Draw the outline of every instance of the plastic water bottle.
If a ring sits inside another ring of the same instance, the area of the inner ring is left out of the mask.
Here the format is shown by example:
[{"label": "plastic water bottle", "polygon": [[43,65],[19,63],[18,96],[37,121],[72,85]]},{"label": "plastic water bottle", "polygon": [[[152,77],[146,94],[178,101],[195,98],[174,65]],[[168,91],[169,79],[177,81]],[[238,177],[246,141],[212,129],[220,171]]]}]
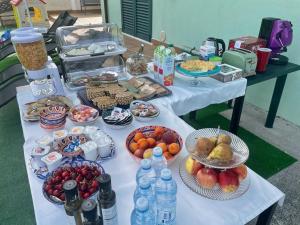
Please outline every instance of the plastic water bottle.
[{"label": "plastic water bottle", "polygon": [[135,204],[135,208],[132,213],[131,216],[131,225],[156,225],[155,222],[155,215],[154,211],[150,208],[149,207],[149,203],[147,199],[148,198],[142,197],[140,198],[138,198]]},{"label": "plastic water bottle", "polygon": [[141,165],[138,171],[137,170],[136,179],[136,183],[138,184],[141,177],[145,176],[150,180],[154,187],[156,180],[156,174],[154,170],[151,166],[151,160],[149,159],[144,159],[142,160],[141,161]]},{"label": "plastic water bottle", "polygon": [[176,223],[176,199],[177,187],[176,183],[172,178],[172,174],[170,170],[166,168],[161,171],[161,175],[159,179],[157,180],[155,188],[156,194],[156,206],[157,210],[156,219],[157,225],[175,225]]},{"label": "plastic water bottle", "polygon": [[143,197],[147,198],[147,199],[149,203],[149,208],[151,208],[155,213],[156,211],[156,204],[155,193],[151,185],[151,181],[145,176],[141,178],[140,179],[134,194],[134,202],[136,202],[138,198]]},{"label": "plastic water bottle", "polygon": [[159,147],[155,147],[154,149],[153,147],[152,163],[152,167],[154,170],[156,174],[156,178],[159,178],[160,176],[161,170],[167,167],[167,162],[164,156],[163,157],[163,152],[161,148]]}]

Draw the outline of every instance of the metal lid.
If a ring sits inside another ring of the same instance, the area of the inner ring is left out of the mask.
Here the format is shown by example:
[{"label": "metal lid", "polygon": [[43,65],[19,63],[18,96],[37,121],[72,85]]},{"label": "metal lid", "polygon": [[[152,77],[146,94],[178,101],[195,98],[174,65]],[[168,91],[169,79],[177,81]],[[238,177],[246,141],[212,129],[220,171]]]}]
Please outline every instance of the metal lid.
[{"label": "metal lid", "polygon": [[111,178],[109,174],[103,174],[98,178],[99,184],[99,190],[100,194],[103,193],[111,192],[112,188],[111,187]]},{"label": "metal lid", "polygon": [[14,43],[31,43],[37,41],[43,40],[43,38],[42,34],[38,33],[32,33],[24,35],[22,33],[22,36],[17,35],[11,38],[11,41]]},{"label": "metal lid", "polygon": [[91,199],[86,199],[88,200],[84,200],[81,206],[81,208],[84,218],[85,218],[89,221],[96,221],[97,219],[97,205],[95,201]]},{"label": "metal lid", "polygon": [[70,181],[66,181],[63,185],[63,189],[65,194],[66,200],[68,202],[73,200],[78,196],[77,183],[75,180],[68,180]]}]

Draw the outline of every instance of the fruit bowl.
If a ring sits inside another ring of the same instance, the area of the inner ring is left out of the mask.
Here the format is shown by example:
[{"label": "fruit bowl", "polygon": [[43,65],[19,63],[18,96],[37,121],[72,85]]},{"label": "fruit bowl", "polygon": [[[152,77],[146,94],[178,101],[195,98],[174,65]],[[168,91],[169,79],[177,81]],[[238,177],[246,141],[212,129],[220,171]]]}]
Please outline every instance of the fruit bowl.
[{"label": "fruit bowl", "polygon": [[86,125],[90,125],[96,122],[96,121],[99,116],[99,111],[91,107],[84,105],[79,105],[72,107],[69,112],[69,119],[76,125],[84,126]]},{"label": "fruit bowl", "polygon": [[215,200],[228,200],[240,197],[242,195],[249,189],[250,183],[250,178],[246,170],[246,173],[240,172],[236,170],[237,168],[226,170],[221,170],[208,168],[203,165],[199,167],[195,166],[192,170],[188,171],[187,167],[187,160],[190,160],[189,157],[186,157],[180,162],[179,171],[180,176],[184,184],[193,191],[198,194],[207,198]]},{"label": "fruit bowl", "polygon": [[84,160],[80,160],[76,159],[69,163],[66,163],[51,173],[47,178],[44,183],[42,188],[44,197],[50,202],[54,204],[60,205],[64,204],[64,194],[62,188],[64,182],[72,179],[76,180],[81,198],[86,199],[96,194],[98,190],[98,183],[95,178],[105,173],[101,165],[95,162]]},{"label": "fruit bowl", "polygon": [[[227,131],[223,130],[219,130],[216,128],[206,128],[204,129],[196,130],[187,136],[185,144],[187,151],[196,159],[202,164],[211,168],[222,169],[227,169],[236,167],[246,162],[249,156],[249,150],[246,144],[240,138],[233,134]],[[198,138],[204,137],[205,138],[210,138],[219,135],[217,134],[222,134],[227,135],[231,138],[231,142],[230,146],[232,150],[232,160],[224,162],[217,160],[212,160],[207,158],[207,155],[194,155]]]},{"label": "fruit bowl", "polygon": [[169,128],[161,126],[146,126],[137,129],[131,132],[128,136],[126,140],[126,146],[127,150],[132,158],[138,163],[144,158],[150,158],[152,155],[152,148],[157,147],[161,147],[164,155],[167,161],[168,165],[170,165],[175,161],[181,150],[183,145],[183,141],[179,134],[175,131]]}]

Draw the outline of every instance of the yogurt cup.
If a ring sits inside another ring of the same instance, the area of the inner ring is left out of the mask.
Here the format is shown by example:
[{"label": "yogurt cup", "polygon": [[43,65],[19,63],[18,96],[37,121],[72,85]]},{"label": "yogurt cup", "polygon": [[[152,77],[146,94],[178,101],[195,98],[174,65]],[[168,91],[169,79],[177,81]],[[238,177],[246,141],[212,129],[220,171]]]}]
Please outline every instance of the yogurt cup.
[{"label": "yogurt cup", "polygon": [[70,134],[73,135],[79,135],[84,133],[85,128],[81,126],[75,126],[77,127],[73,127],[70,131]]},{"label": "yogurt cup", "polygon": [[112,142],[110,138],[109,139],[107,135],[105,136],[100,137],[97,141],[94,141],[97,143],[98,147],[98,153],[102,159],[103,158],[110,156],[111,152],[111,144]]},{"label": "yogurt cup", "polygon": [[45,166],[45,163],[41,160],[42,158],[43,157],[49,153],[50,149],[50,147],[48,146],[43,147],[39,146],[37,146],[32,149],[31,154],[32,157],[38,165],[42,167],[43,166]]},{"label": "yogurt cup", "polygon": [[49,146],[51,145],[53,141],[53,137],[49,136],[50,135],[46,135],[42,137],[37,140],[36,141],[37,145],[41,147]]},{"label": "yogurt cup", "polygon": [[66,137],[67,137],[68,133],[68,131],[66,130],[58,130],[53,132],[53,137],[54,141],[58,141]]},{"label": "yogurt cup", "polygon": [[57,168],[59,166],[62,159],[62,155],[60,153],[56,152],[52,152],[48,154],[47,155],[42,157],[41,160],[45,163],[47,167],[49,172],[51,172]]},{"label": "yogurt cup", "polygon": [[98,148],[97,144],[93,141],[89,141],[79,146],[83,151],[85,156],[85,159],[88,160],[92,161],[96,161],[97,157],[98,157],[98,153],[97,148]]},{"label": "yogurt cup", "polygon": [[95,126],[86,126],[84,130],[84,134],[91,138],[91,136],[99,130],[99,128]]}]

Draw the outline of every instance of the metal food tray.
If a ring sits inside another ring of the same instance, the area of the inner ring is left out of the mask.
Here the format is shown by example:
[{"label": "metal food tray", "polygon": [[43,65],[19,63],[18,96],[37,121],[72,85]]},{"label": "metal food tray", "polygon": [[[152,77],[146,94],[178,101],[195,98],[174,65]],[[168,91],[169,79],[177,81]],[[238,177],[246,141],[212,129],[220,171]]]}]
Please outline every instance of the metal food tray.
[{"label": "metal food tray", "polygon": [[[80,100],[83,104],[94,108],[98,110],[99,111],[99,115],[102,115],[102,110],[101,110],[96,106],[94,105],[92,101],[88,100],[86,93],[86,89],[85,88],[77,91],[77,95]],[[162,88],[166,89],[165,90],[164,94],[156,94],[153,96],[149,98],[135,99],[137,100],[141,100],[146,101],[162,97],[168,96],[172,94],[172,91],[167,88],[156,81],[148,77],[142,77],[144,80],[144,78],[149,80],[150,81],[154,84],[159,84]],[[124,108],[128,109],[130,105],[125,105],[127,106],[119,106],[117,107]]]},{"label": "metal food tray", "polygon": [[95,70],[89,71],[80,71],[71,73],[67,73],[65,81],[65,84],[68,89],[74,91],[74,90],[78,90],[85,89],[85,87],[83,84],[82,86],[78,85],[73,85],[71,80],[67,77],[77,78],[79,79],[81,78],[82,79],[90,77],[94,77],[103,73],[108,72],[117,72],[118,74],[118,80],[126,80],[128,79],[128,75],[125,71],[123,66],[117,66],[115,67],[106,67]]}]

